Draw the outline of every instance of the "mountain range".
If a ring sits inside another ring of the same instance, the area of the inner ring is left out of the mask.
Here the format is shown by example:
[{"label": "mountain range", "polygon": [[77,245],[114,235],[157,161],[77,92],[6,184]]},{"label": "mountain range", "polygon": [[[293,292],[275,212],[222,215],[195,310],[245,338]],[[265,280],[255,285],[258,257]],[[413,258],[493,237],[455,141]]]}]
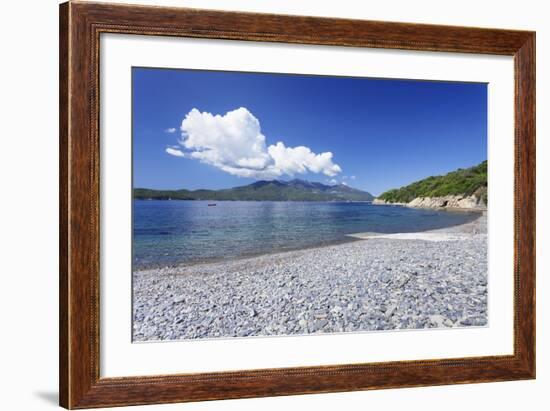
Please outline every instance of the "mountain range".
[{"label": "mountain range", "polygon": [[213,190],[202,189],[194,190],[160,190],[141,188],[134,189],[134,199],[185,200],[252,201],[372,201],[375,197],[368,192],[353,188],[343,184],[335,185],[327,185],[317,182],[313,182],[297,179],[289,181],[273,180],[264,180],[255,182],[251,184],[227,189]]}]

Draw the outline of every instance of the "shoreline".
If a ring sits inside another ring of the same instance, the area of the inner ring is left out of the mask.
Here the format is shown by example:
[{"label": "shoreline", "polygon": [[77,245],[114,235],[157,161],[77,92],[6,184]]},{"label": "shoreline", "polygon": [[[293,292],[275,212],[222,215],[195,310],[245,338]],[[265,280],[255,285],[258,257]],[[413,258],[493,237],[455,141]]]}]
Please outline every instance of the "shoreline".
[{"label": "shoreline", "polygon": [[429,209],[445,211],[474,211],[485,212],[487,211],[487,207],[480,198],[475,196],[447,195],[449,196],[437,197],[417,197],[409,202],[390,202],[377,198],[372,201],[372,205],[393,206],[400,206],[421,209]]},{"label": "shoreline", "polygon": [[236,261],[252,259],[264,256],[279,254],[290,253],[303,250],[307,250],[347,244],[355,241],[359,241],[362,239],[350,237],[350,235],[346,235],[338,241],[331,242],[321,245],[316,245],[304,246],[300,248],[294,248],[274,250],[270,252],[254,253],[241,255],[229,258],[223,257],[213,257],[182,263],[178,263],[171,265],[154,265],[138,267],[133,271],[134,273],[144,271],[164,269],[174,269],[192,267],[208,264],[219,264],[223,263],[225,264]]},{"label": "shoreline", "polygon": [[133,340],[140,341],[304,334],[383,330],[478,326],[487,325],[487,302],[486,213],[481,213],[476,220],[461,225],[417,233],[371,235],[340,244],[274,253],[224,262],[211,262],[203,264],[134,271],[133,276],[134,313]]},{"label": "shoreline", "polygon": [[487,211],[481,211],[478,217],[472,221],[454,226],[443,228],[423,231],[419,232],[401,233],[386,233],[366,232],[351,234],[349,236],[359,239],[380,239],[411,240],[438,241],[453,241],[466,239],[471,235],[487,233]]},{"label": "shoreline", "polygon": [[306,250],[322,248],[337,245],[345,244],[374,237],[383,238],[393,238],[398,239],[401,235],[404,240],[409,236],[413,239],[417,238],[421,240],[421,236],[416,235],[423,233],[450,232],[457,229],[468,226],[486,215],[486,211],[464,209],[458,210],[440,210],[450,212],[464,212],[470,214],[478,214],[474,220],[462,224],[436,229],[413,232],[392,233],[370,232],[361,232],[345,234],[339,240],[329,241],[324,244],[314,244],[297,248],[293,248],[273,250],[270,252],[254,253],[232,257],[228,259],[225,257],[213,257],[181,263],[176,263],[171,265],[153,264],[136,267],[132,267],[132,273],[144,271],[168,269],[177,269],[183,267],[192,267],[205,264],[224,263],[241,260],[251,259],[263,256]]}]

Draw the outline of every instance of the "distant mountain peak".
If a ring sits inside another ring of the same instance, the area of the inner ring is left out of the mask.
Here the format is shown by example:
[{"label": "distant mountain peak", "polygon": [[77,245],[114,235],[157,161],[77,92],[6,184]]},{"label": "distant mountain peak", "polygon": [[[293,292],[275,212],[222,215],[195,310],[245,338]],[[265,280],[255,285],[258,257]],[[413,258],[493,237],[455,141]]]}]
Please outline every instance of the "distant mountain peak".
[{"label": "distant mountain peak", "polygon": [[295,178],[291,180],[290,179],[289,183],[308,184],[312,183],[311,182],[307,180],[296,178]]},{"label": "distant mountain peak", "polygon": [[[251,186],[258,187],[262,187],[271,184],[281,186],[281,185],[285,185],[285,183],[281,181],[274,179],[276,180],[259,180],[249,185]],[[234,187],[237,188],[239,187]]]}]

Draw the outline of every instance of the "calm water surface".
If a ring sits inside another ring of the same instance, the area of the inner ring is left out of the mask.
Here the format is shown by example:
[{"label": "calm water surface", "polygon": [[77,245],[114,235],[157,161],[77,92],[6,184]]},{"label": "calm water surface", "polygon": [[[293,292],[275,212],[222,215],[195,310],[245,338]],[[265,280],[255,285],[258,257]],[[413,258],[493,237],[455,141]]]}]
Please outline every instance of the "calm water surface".
[{"label": "calm water surface", "polygon": [[216,206],[208,206],[208,201],[163,201],[133,200],[133,248],[134,268],[192,263],[211,259],[232,258],[330,244],[352,240],[347,234],[362,232],[380,232],[384,233],[413,232],[446,227],[464,223],[476,219],[477,213],[455,212],[408,208],[399,206],[380,206],[367,203],[323,202],[254,202],[222,201],[216,202]]}]

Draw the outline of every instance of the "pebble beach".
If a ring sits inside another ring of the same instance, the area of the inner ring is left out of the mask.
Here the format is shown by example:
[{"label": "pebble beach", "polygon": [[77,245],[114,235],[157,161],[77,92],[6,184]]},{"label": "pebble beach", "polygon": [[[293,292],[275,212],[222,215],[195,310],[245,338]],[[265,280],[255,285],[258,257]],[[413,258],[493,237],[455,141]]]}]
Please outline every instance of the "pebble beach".
[{"label": "pebble beach", "polygon": [[391,234],[359,233],[352,235],[348,243],[271,254],[222,262],[213,262],[191,265],[138,270],[133,273],[133,341],[144,341],[288,335],[406,329],[487,326],[487,220],[485,212],[470,223],[443,229],[413,233]]}]

